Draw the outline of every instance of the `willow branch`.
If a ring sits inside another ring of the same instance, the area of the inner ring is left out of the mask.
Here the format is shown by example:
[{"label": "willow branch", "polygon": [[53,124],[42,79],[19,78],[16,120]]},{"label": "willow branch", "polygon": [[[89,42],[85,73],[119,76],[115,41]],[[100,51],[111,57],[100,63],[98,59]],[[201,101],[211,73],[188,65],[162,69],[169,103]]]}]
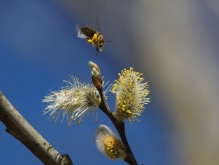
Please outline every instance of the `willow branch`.
[{"label": "willow branch", "polygon": [[40,160],[46,165],[73,165],[73,164],[68,154],[61,154],[54,148],[25,120],[22,116],[12,105],[2,93],[0,91],[0,121],[2,121],[6,127],[6,131],[22,143]]},{"label": "willow branch", "polygon": [[123,143],[126,148],[127,152],[128,155],[124,161],[131,165],[138,165],[138,164],[132,152],[126,137],[125,132],[125,125],[123,121],[122,123],[117,121],[117,120],[114,116],[112,112],[111,112],[109,107],[106,101],[105,96],[103,92],[103,91],[102,87],[98,88],[99,87],[96,87],[99,92],[99,93],[101,97],[101,105],[100,103],[99,107],[110,119],[114,125],[117,130],[117,132],[118,132],[121,139]]}]

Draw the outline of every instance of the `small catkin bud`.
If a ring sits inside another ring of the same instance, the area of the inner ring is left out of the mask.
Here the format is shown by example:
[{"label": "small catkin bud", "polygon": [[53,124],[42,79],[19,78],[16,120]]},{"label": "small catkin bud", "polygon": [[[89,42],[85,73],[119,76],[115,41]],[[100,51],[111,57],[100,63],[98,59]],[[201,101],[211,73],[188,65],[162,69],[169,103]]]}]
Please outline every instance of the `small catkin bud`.
[{"label": "small catkin bud", "polygon": [[102,81],[100,70],[97,64],[96,64],[91,61],[89,61],[88,65],[89,65],[91,72],[93,85],[97,88],[101,88],[103,84],[103,79]]}]

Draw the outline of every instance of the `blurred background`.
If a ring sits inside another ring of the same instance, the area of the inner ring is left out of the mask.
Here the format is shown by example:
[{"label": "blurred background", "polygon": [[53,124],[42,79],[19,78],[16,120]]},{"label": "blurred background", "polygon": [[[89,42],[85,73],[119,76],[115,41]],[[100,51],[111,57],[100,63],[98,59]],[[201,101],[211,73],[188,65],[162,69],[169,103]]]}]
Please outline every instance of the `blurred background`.
[{"label": "blurred background", "polygon": [[[92,118],[78,126],[72,125],[69,130],[66,122],[54,124],[49,122],[48,115],[43,116],[42,111],[47,105],[41,101],[51,90],[56,91],[66,84],[62,80],[70,80],[69,75],[77,76],[82,81],[90,82],[90,72],[87,61],[92,61],[98,64],[104,77],[105,82],[113,83],[122,69],[132,67],[137,71],[144,73],[145,81],[149,81],[151,103],[147,104],[142,116],[138,118],[142,122],[126,123],[126,129],[127,137],[133,152],[139,164],[152,165],[219,165],[219,111],[218,107],[219,97],[219,90],[218,86],[219,78],[219,45],[219,0],[168,0],[164,1],[142,0],[113,0],[109,1],[101,0],[30,0],[0,0],[0,89],[10,102],[41,135],[55,148],[61,153],[68,153],[75,165],[84,164],[113,164],[117,165],[126,164],[122,159],[113,161],[102,155],[96,148],[94,138],[96,128],[101,124],[105,124],[115,130],[107,117],[98,109],[98,123],[94,123]],[[1,149],[0,154],[0,164],[28,164],[37,165],[42,164],[29,150],[5,131],[5,126],[0,124]],[[88,25],[97,30],[96,17],[99,21],[100,29],[106,40],[114,41],[105,45],[103,51],[97,57],[95,49],[84,40],[77,38],[76,25]],[[109,105],[114,112],[115,96],[109,93]]]}]

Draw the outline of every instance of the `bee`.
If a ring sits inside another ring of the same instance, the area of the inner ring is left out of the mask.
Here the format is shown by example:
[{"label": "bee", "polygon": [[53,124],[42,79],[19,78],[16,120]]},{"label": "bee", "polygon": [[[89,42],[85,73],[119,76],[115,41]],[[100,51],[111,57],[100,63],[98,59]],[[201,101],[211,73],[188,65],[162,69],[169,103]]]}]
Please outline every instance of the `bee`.
[{"label": "bee", "polygon": [[[105,41],[105,40],[102,34],[100,33],[99,26],[98,27],[98,31],[95,30],[89,26],[88,26],[84,25],[86,26],[82,26],[80,27],[76,26],[78,33],[78,38],[86,38],[87,42],[90,44],[92,44],[93,48],[95,45],[96,49],[96,53],[98,53],[95,55],[98,55],[99,51],[102,52],[104,44],[106,43],[104,42],[112,42],[110,41]],[[98,26],[98,22],[96,17],[97,24]]]}]

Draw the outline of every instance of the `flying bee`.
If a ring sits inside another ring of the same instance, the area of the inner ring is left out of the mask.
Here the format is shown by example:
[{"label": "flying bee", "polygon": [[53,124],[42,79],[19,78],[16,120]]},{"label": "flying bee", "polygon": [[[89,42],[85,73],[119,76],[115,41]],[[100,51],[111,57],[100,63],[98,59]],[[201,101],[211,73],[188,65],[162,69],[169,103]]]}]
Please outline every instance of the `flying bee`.
[{"label": "flying bee", "polygon": [[[96,31],[92,28],[89,26],[82,26],[80,27],[76,26],[77,28],[78,34],[78,38],[86,38],[87,42],[90,44],[92,44],[93,48],[95,45],[96,49],[97,56],[99,51],[102,52],[103,48],[105,42],[112,42],[110,41],[105,41],[105,40],[102,34],[100,33],[99,26],[98,27],[98,31]],[[98,22],[96,18],[97,24],[98,26]]]}]

